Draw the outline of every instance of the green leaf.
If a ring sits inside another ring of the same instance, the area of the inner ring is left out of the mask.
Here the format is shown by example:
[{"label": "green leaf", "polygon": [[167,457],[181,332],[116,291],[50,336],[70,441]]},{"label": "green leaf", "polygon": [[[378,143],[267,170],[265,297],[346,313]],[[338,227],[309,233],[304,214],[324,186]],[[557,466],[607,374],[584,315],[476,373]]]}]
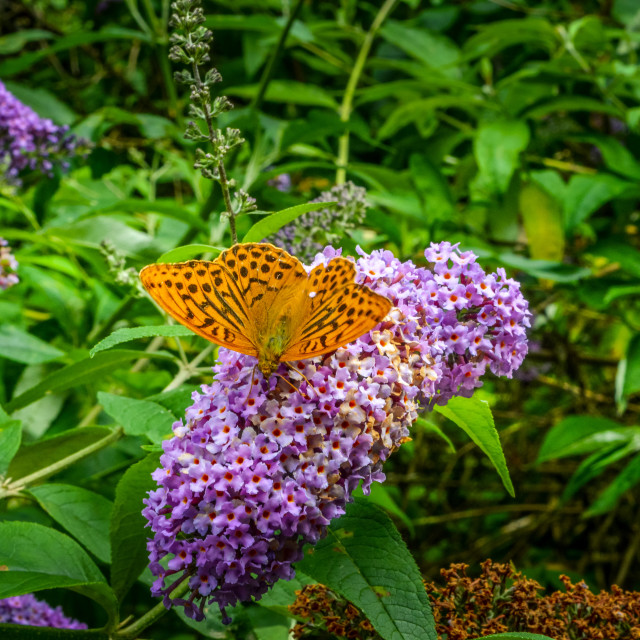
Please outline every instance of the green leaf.
[{"label": "green leaf", "polygon": [[419,570],[391,520],[380,509],[369,504],[364,500],[357,500],[348,506],[346,514],[331,524],[327,536],[314,547],[307,548],[304,560],[296,565],[305,573],[347,599],[363,611],[378,633],[386,640],[436,640],[435,624]]},{"label": "green leaf", "polygon": [[431,221],[438,219],[445,220],[450,220],[455,211],[455,207],[449,184],[437,166],[424,155],[413,154],[410,158],[411,177],[422,202],[424,219]]},{"label": "green leaf", "polygon": [[615,507],[618,501],[622,495],[633,488],[640,483],[640,454],[631,460],[628,464],[605,490],[597,497],[595,501],[587,510],[584,514],[584,517],[590,517],[606,513]]},{"label": "green leaf", "polygon": [[5,624],[0,625],[3,635],[3,640],[110,640],[110,634],[101,629],[80,630],[76,629],[62,629],[50,627],[35,627],[27,625],[11,624]]},{"label": "green leaf", "polygon": [[289,640],[290,614],[281,615],[264,607],[256,606],[247,606],[244,610],[253,631],[257,640]]},{"label": "green leaf", "polygon": [[273,213],[253,225],[242,240],[243,243],[250,242],[259,242],[268,237],[303,214],[327,208],[338,203],[334,201],[327,202],[305,203]]},{"label": "green leaf", "polygon": [[50,483],[32,488],[30,492],[46,512],[100,560],[106,563],[110,563],[110,549],[108,535],[109,522],[113,505],[109,500],[97,493],[72,485]]},{"label": "green leaf", "polygon": [[77,543],[67,536],[51,528],[34,523],[16,522],[0,522],[0,565],[3,569],[0,585],[0,599],[53,588],[70,588],[96,601],[103,606],[112,620],[117,615],[117,604],[113,591],[109,588],[103,575],[87,554]]},{"label": "green leaf", "polygon": [[425,419],[419,416],[415,422],[415,426],[416,425],[423,428],[428,431],[436,434],[440,438],[446,442],[449,450],[454,454],[456,450],[452,441],[440,427]]},{"label": "green leaf", "polygon": [[571,178],[564,195],[563,209],[565,229],[570,230],[586,220],[602,206],[633,187],[633,183],[627,181],[612,175],[599,173],[595,175],[575,175]]},{"label": "green leaf", "polygon": [[186,261],[194,258],[204,253],[214,253],[216,255],[225,250],[224,248],[216,247],[210,245],[200,244],[189,244],[171,250],[161,255],[156,261],[156,263],[172,263]]},{"label": "green leaf", "polygon": [[497,256],[499,262],[506,266],[521,270],[526,273],[538,278],[550,280],[558,282],[574,282],[591,276],[591,270],[585,267],[582,267],[544,260],[534,260],[515,254],[505,252],[501,253]]},{"label": "green leaf", "polygon": [[453,41],[447,37],[422,28],[409,27],[399,21],[387,20],[381,30],[382,37],[392,44],[440,74],[456,77],[460,77],[460,68],[456,65],[460,55],[459,49]]},{"label": "green leaf", "polygon": [[624,359],[620,361],[618,373],[616,380],[616,402],[623,409],[626,405],[626,401],[629,396],[640,391],[640,333],[633,336],[628,345]]},{"label": "green leaf", "polygon": [[159,443],[172,433],[171,426],[177,419],[171,412],[158,404],[145,400],[140,400],[103,392],[98,392],[98,401],[104,409],[117,423],[121,425],[127,435],[144,435],[153,443]]},{"label": "green leaf", "polygon": [[506,489],[511,496],[516,496],[512,484],[498,433],[495,427],[491,410],[487,402],[474,397],[468,398],[454,397],[444,406],[435,405],[434,410],[451,420],[468,434],[471,438],[489,458],[501,478]]},{"label": "green leaf", "polygon": [[545,49],[549,54],[561,45],[561,40],[553,25],[544,19],[536,18],[526,18],[524,19],[498,20],[481,26],[478,34],[467,39],[463,48],[464,59],[470,60],[480,57],[493,57],[507,47],[516,46],[521,50],[524,45]]},{"label": "green leaf", "polygon": [[[618,434],[620,430],[620,424],[605,418],[590,416],[571,416],[562,420],[547,433],[542,443],[536,462],[537,465],[549,460],[588,453],[604,445],[617,441],[624,440]],[[594,437],[602,433],[607,434],[600,440]]]},{"label": "green leaf", "polygon": [[44,439],[28,445],[23,445],[10,463],[7,476],[15,480],[19,479],[37,472],[71,457],[81,459],[87,456],[86,449],[92,450],[101,440],[111,440],[115,439],[114,431],[106,427],[90,426],[69,430],[50,438]]},{"label": "green leaf", "polygon": [[26,43],[38,40],[44,40],[51,39],[55,37],[53,33],[39,29],[25,29],[18,32],[10,34],[0,37],[0,55],[6,55],[21,52]]},{"label": "green leaf", "polygon": [[636,1],[637,0],[614,0],[611,12],[613,17],[619,22],[625,25],[629,29],[637,28],[640,27],[640,7]]},{"label": "green leaf", "polygon": [[[264,102],[269,102],[326,107],[337,110],[338,105],[331,95],[324,89],[316,85],[288,80],[272,80],[269,84],[264,97]],[[259,84],[248,85],[225,88],[225,92],[229,95],[249,99],[253,99],[257,94]]]},{"label": "green leaf", "polygon": [[618,140],[610,136],[590,134],[572,137],[573,140],[597,146],[601,153],[605,164],[608,168],[624,177],[634,180],[640,180],[640,163],[629,150]]},{"label": "green leaf", "polygon": [[279,580],[258,602],[259,605],[286,616],[291,614],[288,607],[296,601],[296,591],[302,590],[305,585],[315,583],[315,581],[304,573],[297,566],[295,576],[292,580]]},{"label": "green leaf", "polygon": [[147,539],[146,520],[141,513],[144,506],[142,501],[150,490],[156,488],[156,483],[150,475],[159,466],[158,455],[150,455],[133,465],[124,473],[117,486],[110,527],[111,555],[112,559],[110,584],[120,602],[148,563],[146,545]]},{"label": "green leaf", "polygon": [[143,32],[118,27],[110,26],[97,31],[80,31],[57,39],[53,45],[33,52],[23,53],[18,57],[7,59],[0,63],[0,77],[9,77],[25,71],[41,60],[55,53],[88,44],[116,40],[125,40],[129,42],[136,39],[147,43],[149,39]]},{"label": "green leaf", "polygon": [[[193,331],[181,325],[156,325],[152,326],[148,326],[118,329],[98,343],[90,350],[90,357],[92,358],[98,353],[105,350],[110,349],[114,346],[130,341],[142,338],[155,337],[189,337],[195,335]],[[145,357],[145,352],[137,352],[140,357]]]},{"label": "green leaf", "polygon": [[40,383],[14,398],[6,406],[6,410],[11,413],[28,405],[48,394],[54,393],[85,384],[97,379],[103,379],[106,374],[131,360],[141,358],[156,358],[172,360],[173,356],[164,352],[145,352],[130,350],[114,350],[107,353],[101,353],[92,359],[87,358],[58,370],[44,378]]},{"label": "green leaf", "polygon": [[12,325],[0,325],[0,356],[14,361],[26,364],[38,364],[54,360],[64,355],[63,352],[34,336]]},{"label": "green leaf", "polygon": [[529,109],[523,114],[526,118],[539,119],[545,118],[550,114],[557,112],[598,112],[608,114],[619,118],[624,119],[625,115],[619,107],[602,102],[596,99],[587,97],[583,95],[566,95],[548,100]]},{"label": "green leaf", "polygon": [[605,471],[612,465],[633,453],[640,451],[640,429],[631,427],[626,427],[629,431],[634,430],[634,435],[629,440],[622,443],[616,442],[614,444],[596,449],[594,453],[586,458],[579,466],[571,477],[564,490],[561,497],[562,501],[568,501],[580,488]]},{"label": "green leaf", "polygon": [[484,123],[479,126],[474,142],[474,153],[478,167],[478,175],[475,181],[480,183],[481,187],[492,193],[504,194],[507,190],[510,180],[520,163],[519,156],[528,146],[530,138],[530,132],[528,126],[522,120],[499,120],[494,122]]},{"label": "green leaf", "polygon": [[78,117],[68,106],[49,91],[43,88],[28,88],[21,84],[17,84],[12,82],[6,82],[5,86],[12,94],[22,102],[32,108],[36,113],[42,117],[51,119],[55,124],[62,125],[72,125]]},{"label": "green leaf", "polygon": [[550,193],[535,182],[530,182],[522,185],[519,192],[519,207],[526,232],[531,258],[561,262],[564,256],[565,243],[563,222],[561,205]]},{"label": "green leaf", "polygon": [[[396,503],[384,485],[376,482],[371,484],[370,493],[366,498],[367,502],[374,504],[382,508],[389,514],[399,519],[407,527],[412,537],[415,533],[415,529],[413,523],[402,508]],[[359,498],[365,498],[361,485],[355,489],[352,495]]]},{"label": "green leaf", "polygon": [[22,434],[22,428],[20,420],[5,420],[0,422],[0,477],[4,476],[7,471],[12,460],[20,446]]}]

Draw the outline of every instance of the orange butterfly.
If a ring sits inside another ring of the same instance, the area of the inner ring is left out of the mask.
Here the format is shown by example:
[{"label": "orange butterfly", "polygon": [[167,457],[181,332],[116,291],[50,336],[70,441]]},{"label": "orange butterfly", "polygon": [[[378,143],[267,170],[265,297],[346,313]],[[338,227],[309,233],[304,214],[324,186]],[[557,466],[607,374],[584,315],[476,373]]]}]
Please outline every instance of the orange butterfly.
[{"label": "orange butterfly", "polygon": [[327,266],[319,265],[308,274],[299,260],[285,251],[267,243],[236,244],[212,261],[193,260],[181,263],[148,265],[139,273],[142,283],[153,299],[167,312],[179,322],[211,342],[238,352],[257,357],[260,370],[268,379],[281,362],[304,359],[328,353],[358,338],[382,321],[393,305],[386,297],[375,293],[366,286],[355,283],[356,270],[353,262],[341,257],[333,258]]}]

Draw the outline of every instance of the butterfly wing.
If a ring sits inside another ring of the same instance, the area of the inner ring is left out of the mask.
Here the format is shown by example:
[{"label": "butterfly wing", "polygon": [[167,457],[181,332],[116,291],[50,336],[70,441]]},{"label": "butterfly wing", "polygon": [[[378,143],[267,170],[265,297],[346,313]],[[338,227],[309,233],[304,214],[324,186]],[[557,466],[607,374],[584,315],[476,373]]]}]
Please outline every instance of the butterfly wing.
[{"label": "butterfly wing", "polygon": [[277,326],[284,324],[284,329],[293,336],[294,318],[298,313],[292,313],[291,301],[301,294],[307,280],[307,274],[300,261],[283,250],[268,243],[243,243],[235,245],[228,250],[221,253],[218,259],[230,273],[238,287],[239,291],[249,310],[254,332],[254,342],[259,348],[264,346],[277,330]]},{"label": "butterfly wing", "polygon": [[286,361],[309,358],[331,352],[351,342],[372,329],[382,321],[392,307],[392,303],[385,297],[377,294],[367,287],[354,282],[355,274],[355,267],[352,262],[343,258],[335,258],[325,267],[321,265],[311,272],[306,285],[305,296],[308,300],[302,321],[290,345],[280,359]]},{"label": "butterfly wing", "polygon": [[204,338],[221,346],[249,355],[257,356],[257,349],[254,343],[251,316],[235,279],[218,258],[214,261],[193,261],[171,264],[154,264],[146,266],[139,275],[145,288],[158,305],[179,322]]}]

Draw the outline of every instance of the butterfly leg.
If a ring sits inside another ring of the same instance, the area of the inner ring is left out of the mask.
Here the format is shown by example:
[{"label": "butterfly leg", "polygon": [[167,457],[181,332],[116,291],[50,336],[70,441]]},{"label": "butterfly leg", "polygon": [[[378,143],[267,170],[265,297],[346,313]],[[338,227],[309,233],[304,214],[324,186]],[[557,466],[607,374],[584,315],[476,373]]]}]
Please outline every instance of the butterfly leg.
[{"label": "butterfly leg", "polygon": [[[299,374],[307,383],[312,389],[316,389],[313,386],[313,385],[305,375],[295,367],[288,362],[284,363],[292,370]],[[306,399],[310,399],[310,397],[306,394],[302,394],[302,392],[300,392]]]}]

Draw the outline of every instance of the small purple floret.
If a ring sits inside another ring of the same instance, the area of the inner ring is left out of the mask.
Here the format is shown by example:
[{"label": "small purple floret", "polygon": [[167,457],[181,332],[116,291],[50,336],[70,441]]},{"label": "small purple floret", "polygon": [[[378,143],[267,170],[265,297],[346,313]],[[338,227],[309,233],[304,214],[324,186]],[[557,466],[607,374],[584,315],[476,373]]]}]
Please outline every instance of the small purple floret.
[{"label": "small purple floret", "polygon": [[61,607],[52,608],[47,602],[36,599],[32,593],[0,600],[0,623],[14,624],[65,629],[87,629],[87,625],[64,615]]},{"label": "small purple floret", "polygon": [[5,182],[14,185],[20,185],[20,174],[26,170],[36,171],[48,176],[52,175],[55,162],[65,170],[69,168],[69,160],[85,142],[68,133],[69,126],[57,126],[50,119],[42,118],[30,108],[22,103],[6,89],[0,80],[0,166]]}]

